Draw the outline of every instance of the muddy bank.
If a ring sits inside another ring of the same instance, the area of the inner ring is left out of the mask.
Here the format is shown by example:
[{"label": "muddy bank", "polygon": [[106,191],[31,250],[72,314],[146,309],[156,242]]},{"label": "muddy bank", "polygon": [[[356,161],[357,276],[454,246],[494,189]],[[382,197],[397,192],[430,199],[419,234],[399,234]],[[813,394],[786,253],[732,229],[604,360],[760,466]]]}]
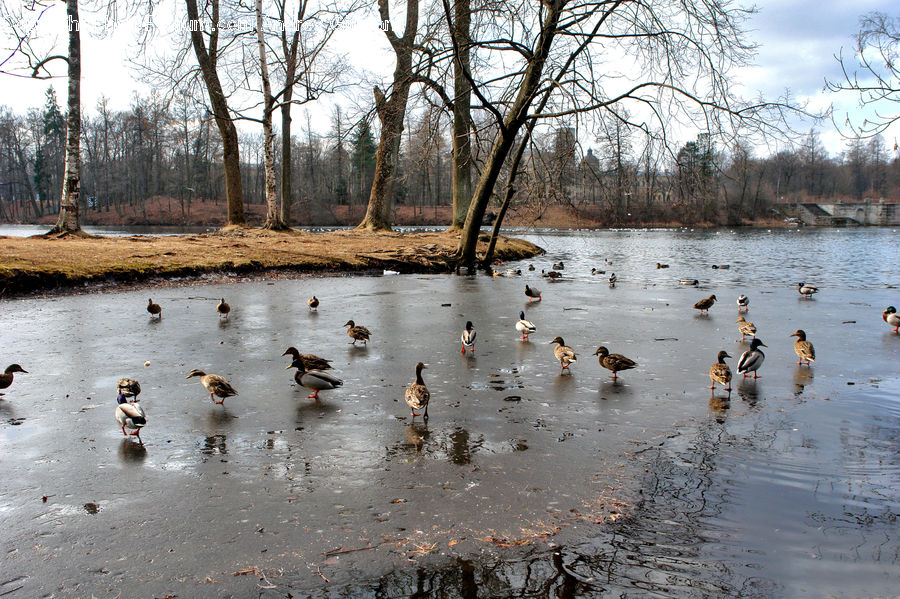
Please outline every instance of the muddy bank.
[{"label": "muddy bank", "polygon": [[[34,292],[96,284],[144,282],[157,279],[194,278],[217,273],[251,274],[284,272],[305,273],[367,272],[388,269],[403,273],[441,273],[453,270],[452,260],[459,236],[443,232],[405,233],[375,233],[356,231],[339,231],[312,233],[299,231],[273,232],[260,229],[232,229],[206,234],[171,237],[100,237],[28,238],[0,237],[0,297],[19,296]],[[501,237],[496,248],[497,259],[506,260],[524,259],[542,253],[541,248],[523,240]],[[486,250],[486,241],[479,241],[479,252]]]}]

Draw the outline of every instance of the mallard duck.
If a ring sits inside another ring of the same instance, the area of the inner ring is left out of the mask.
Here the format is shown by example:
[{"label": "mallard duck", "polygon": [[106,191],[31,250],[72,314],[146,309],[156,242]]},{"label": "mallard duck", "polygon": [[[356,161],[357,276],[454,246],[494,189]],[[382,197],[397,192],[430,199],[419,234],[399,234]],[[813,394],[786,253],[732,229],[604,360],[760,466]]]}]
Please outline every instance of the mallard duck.
[{"label": "mallard duck", "polygon": [[609,286],[614,288],[617,281],[617,277],[615,273],[611,273],[608,278]]},{"label": "mallard duck", "polygon": [[134,402],[140,401],[136,398],[141,392],[141,388],[140,384],[137,380],[129,378],[122,378],[117,383],[117,392],[127,398],[133,398]]},{"label": "mallard duck", "polygon": [[570,363],[577,361],[576,355],[574,351],[571,347],[565,345],[564,341],[561,337],[557,336],[550,343],[554,343],[558,345],[554,350],[554,355],[561,365],[562,369],[568,370]]},{"label": "mallard duck", "polygon": [[739,312],[744,312],[748,311],[749,305],[749,298],[745,295],[741,294],[737,299],[737,303]]},{"label": "mallard duck", "polygon": [[231,308],[229,304],[225,302],[224,298],[221,298],[219,303],[216,308],[219,315],[227,320]]},{"label": "mallard duck", "polygon": [[519,276],[522,274],[521,269],[507,269],[504,273],[505,276]]},{"label": "mallard duck", "polygon": [[[10,387],[14,379],[14,373],[18,372],[25,373],[29,373],[18,364],[12,364],[6,368],[3,374],[0,374],[0,389],[5,389]],[[4,395],[2,392],[0,396]]]},{"label": "mallard duck", "polygon": [[754,379],[760,377],[757,373],[758,368],[763,364],[765,357],[764,353],[757,348],[767,346],[755,337],[751,342],[750,349],[746,351],[740,356],[737,368],[738,374],[743,374],[744,378],[752,376],[748,373],[752,372]]},{"label": "mallard duck", "polygon": [[815,352],[812,343],[806,340],[806,335],[805,331],[799,329],[790,335],[791,337],[796,336],[797,338],[794,343],[794,350],[799,358],[797,365],[804,363],[809,366],[811,361],[815,361]]},{"label": "mallard duck", "polygon": [[318,393],[322,390],[329,390],[334,389],[342,385],[343,381],[335,376],[320,370],[307,370],[305,363],[301,356],[294,359],[286,369],[293,368],[298,368],[294,375],[294,379],[300,386],[315,391],[307,397],[313,398],[318,402]]},{"label": "mallard duck", "polygon": [[353,320],[349,320],[344,326],[348,327],[347,334],[353,339],[352,344],[355,345],[358,340],[366,344],[369,339],[370,339],[371,333],[365,326],[356,326]]},{"label": "mallard duck", "polygon": [[755,326],[752,322],[746,321],[743,316],[739,316],[736,320],[736,323],[738,323],[738,328],[742,335],[742,342],[746,336],[751,336],[755,338],[757,330]]},{"label": "mallard duck", "polygon": [[318,298],[314,295],[308,299],[307,303],[309,310],[313,311],[317,311],[320,302],[319,302]]},{"label": "mallard duck", "polygon": [[732,376],[730,369],[724,360],[731,357],[725,350],[718,352],[717,362],[712,365],[709,370],[709,376],[712,383],[709,388],[714,389],[716,381],[721,383],[730,394],[731,389],[730,384]]},{"label": "mallard duck", "polygon": [[695,279],[680,279],[679,283],[680,285],[689,286],[697,286],[699,285],[699,281]]},{"label": "mallard duck", "polygon": [[467,349],[474,354],[476,336],[477,334],[473,327],[473,323],[471,321],[467,321],[466,326],[461,335],[461,353],[465,354]]},{"label": "mallard duck", "polygon": [[591,275],[599,275],[606,274],[606,270],[600,270],[593,267],[592,267],[590,273],[591,271]]},{"label": "mallard duck", "polygon": [[148,299],[148,304],[146,310],[150,313],[151,317],[156,316],[161,320],[161,305],[154,303],[152,299]]},{"label": "mallard duck", "polygon": [[534,265],[533,264],[529,264],[528,269],[530,271],[534,271],[535,269]]},{"label": "mallard duck", "polygon": [[606,347],[600,346],[593,354],[598,356],[598,361],[601,366],[613,372],[612,378],[617,379],[617,372],[634,368],[638,363],[620,354],[616,353],[610,354]]},{"label": "mallard duck", "polygon": [[667,264],[662,264],[658,262],[656,264],[656,268],[658,269],[662,269],[669,268],[669,265]]},{"label": "mallard duck", "polygon": [[[217,404],[224,404],[224,400],[228,397],[238,395],[238,393],[225,378],[214,374],[208,374],[198,369],[194,369],[185,378],[200,377],[201,384],[210,392],[210,399]],[[214,396],[222,397],[222,401],[217,401]]]},{"label": "mallard duck", "polygon": [[814,286],[808,285],[803,282],[797,284],[798,293],[803,297],[807,298],[811,298],[812,294],[816,293],[818,292],[818,288]]},{"label": "mallard duck", "polygon": [[605,258],[604,260],[606,265],[612,265],[613,263],[611,259]]},{"label": "mallard duck", "polygon": [[730,269],[730,265],[727,264],[721,265],[712,264],[712,269]]},{"label": "mallard duck", "polygon": [[555,263],[552,265],[552,269],[557,271],[564,270],[564,265],[562,261]]},{"label": "mallard duck", "polygon": [[532,288],[526,284],[524,293],[528,297],[530,302],[536,298],[539,301],[541,301],[541,293],[538,289]]},{"label": "mallard duck", "polygon": [[415,382],[409,385],[405,392],[405,400],[411,410],[411,416],[414,417],[420,415],[414,410],[424,409],[423,419],[428,420],[428,406],[430,399],[430,393],[424,382],[422,375],[422,370],[427,368],[424,363],[418,362],[416,366],[416,378]]},{"label": "mallard duck", "polygon": [[515,326],[517,331],[519,331],[522,335],[522,340],[527,340],[529,334],[534,333],[536,329],[535,325],[531,322],[525,319],[524,311],[520,311],[519,318]]},{"label": "mallard duck", "polygon": [[[127,436],[132,435],[136,436],[141,443],[140,431],[147,423],[147,419],[146,414],[142,407],[136,404],[129,403],[125,395],[119,392],[117,399],[117,406],[115,412],[115,417],[122,429],[123,435]],[[130,433],[126,433],[126,428],[131,429]]]},{"label": "mallard duck", "polygon": [[883,311],[883,320],[890,326],[894,326],[893,332],[898,333],[898,329],[900,329],[900,315],[897,314],[897,310],[894,306],[890,306]]},{"label": "mallard duck", "polygon": [[712,295],[707,298],[701,300],[694,304],[693,308],[700,310],[701,314],[708,312],[708,309],[714,304],[717,299],[715,295]]},{"label": "mallard duck", "polygon": [[543,277],[550,279],[550,282],[555,282],[555,280],[562,277],[562,273],[558,272],[554,270],[551,270],[546,273],[542,274]]},{"label": "mallard duck", "polygon": [[303,362],[305,370],[328,370],[333,368],[330,364],[331,360],[325,359],[313,354],[302,354],[293,346],[286,349],[282,356],[289,355],[291,356],[293,360],[300,360]]}]

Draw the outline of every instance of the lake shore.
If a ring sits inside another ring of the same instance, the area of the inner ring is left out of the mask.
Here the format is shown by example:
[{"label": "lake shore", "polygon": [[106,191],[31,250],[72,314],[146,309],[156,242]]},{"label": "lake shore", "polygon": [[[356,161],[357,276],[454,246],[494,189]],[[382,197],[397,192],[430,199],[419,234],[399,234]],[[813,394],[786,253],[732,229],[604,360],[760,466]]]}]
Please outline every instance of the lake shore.
[{"label": "lake shore", "polygon": [[[155,237],[150,236],[108,237],[97,236],[33,237],[0,237],[0,299],[53,290],[68,290],[96,284],[149,282],[160,279],[195,279],[213,274],[322,273],[354,273],[381,272],[386,269],[404,273],[430,273],[449,272],[452,268],[450,260],[458,245],[458,235],[446,232],[378,233],[350,230],[313,233],[300,231],[276,232],[254,228],[228,228],[212,233],[182,236]],[[500,236],[496,249],[496,257],[501,260],[514,260],[539,255],[542,249],[524,240]],[[486,235],[477,250],[482,253],[486,250]]]}]

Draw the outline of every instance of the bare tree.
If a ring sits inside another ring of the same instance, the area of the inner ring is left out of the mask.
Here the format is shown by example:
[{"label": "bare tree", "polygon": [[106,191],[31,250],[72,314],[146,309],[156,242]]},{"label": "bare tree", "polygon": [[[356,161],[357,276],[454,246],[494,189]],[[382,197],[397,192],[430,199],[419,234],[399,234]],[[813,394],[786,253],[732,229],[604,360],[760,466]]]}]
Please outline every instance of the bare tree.
[{"label": "bare tree", "polygon": [[387,96],[377,85],[374,89],[375,106],[381,125],[380,139],[376,156],[375,173],[365,217],[357,228],[375,230],[390,230],[393,188],[408,98],[413,81],[413,55],[418,26],[419,0],[406,0],[406,24],[401,38],[392,29],[388,0],[378,0],[379,12],[385,34],[396,56],[396,64],[391,88]]},{"label": "bare tree", "polygon": [[[207,0],[204,9],[204,17],[209,17],[201,20],[197,0],[185,0],[189,22],[191,43],[196,56],[201,74],[207,90],[214,117],[222,139],[227,211],[227,224],[242,226],[246,224],[243,200],[243,190],[240,169],[240,154],[237,130],[231,115],[227,98],[219,77],[218,63],[222,50],[219,46],[220,20],[220,0]],[[208,30],[203,26],[209,24]]]},{"label": "bare tree", "polygon": [[861,18],[859,31],[855,36],[853,59],[844,57],[841,53],[835,57],[841,65],[844,81],[826,81],[827,88],[833,92],[850,92],[858,94],[860,107],[872,109],[874,115],[867,118],[860,124],[853,124],[848,114],[845,124],[850,130],[849,137],[870,137],[883,132],[900,119],[900,18],[875,11]]}]

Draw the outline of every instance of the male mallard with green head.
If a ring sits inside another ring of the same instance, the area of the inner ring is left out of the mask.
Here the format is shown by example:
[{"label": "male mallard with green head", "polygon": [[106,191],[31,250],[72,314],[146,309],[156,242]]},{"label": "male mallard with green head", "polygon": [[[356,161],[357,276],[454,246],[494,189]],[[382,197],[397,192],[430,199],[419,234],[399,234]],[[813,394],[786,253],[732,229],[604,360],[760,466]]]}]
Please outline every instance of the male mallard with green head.
[{"label": "male mallard with green head", "polygon": [[318,395],[320,390],[329,390],[334,389],[342,385],[343,381],[335,376],[320,370],[311,369],[307,369],[304,361],[301,356],[294,359],[286,369],[293,368],[297,368],[294,377],[296,383],[303,387],[315,391],[307,397],[312,398],[318,401]]},{"label": "male mallard with green head", "polygon": [[305,370],[329,370],[333,368],[330,364],[331,360],[325,359],[313,354],[302,354],[293,346],[286,349],[282,356],[288,355],[292,356],[292,360],[302,360]]},{"label": "male mallard with green head", "polygon": [[[217,404],[224,404],[224,400],[228,397],[238,395],[238,393],[225,378],[214,374],[208,374],[203,371],[198,369],[194,369],[185,378],[200,377],[200,382],[210,394],[210,399]],[[221,401],[217,401],[214,396],[222,397]]]},{"label": "male mallard with green head", "polygon": [[308,299],[307,302],[309,310],[313,311],[317,311],[320,302],[319,302],[318,298],[314,295]]},{"label": "male mallard with green head", "polygon": [[161,306],[153,302],[152,299],[148,299],[148,304],[146,310],[150,313],[151,317],[156,316],[161,320]]},{"label": "male mallard with green head", "polygon": [[730,369],[724,360],[731,357],[725,350],[718,352],[717,362],[712,365],[709,370],[709,377],[712,383],[709,388],[713,390],[716,382],[721,383],[730,394],[731,389],[730,384],[732,376]]},{"label": "male mallard with green head", "polygon": [[749,307],[749,299],[746,295],[742,294],[737,298],[736,302],[738,306],[738,312],[744,312],[748,311]]},{"label": "male mallard with green head", "polygon": [[559,336],[557,336],[549,343],[558,345],[554,349],[554,355],[560,363],[563,370],[568,370],[570,363],[577,361],[576,355],[573,349],[565,344],[564,340]]},{"label": "male mallard with green head", "polygon": [[537,299],[537,301],[541,301],[541,293],[537,288],[533,288],[526,284],[524,294],[529,298],[529,302],[534,301],[532,300]]},{"label": "male mallard with green head", "polygon": [[535,332],[536,328],[534,324],[530,321],[525,319],[524,311],[520,311],[519,318],[515,325],[516,330],[521,333],[523,340],[527,340],[529,335]]},{"label": "male mallard with green head", "polygon": [[[6,389],[12,385],[14,378],[14,373],[18,372],[25,373],[29,373],[18,364],[12,364],[6,368],[3,374],[0,374],[0,389]],[[4,393],[0,393],[0,397],[4,395]]]},{"label": "male mallard with green head", "polygon": [[[136,436],[142,445],[142,440],[140,436],[140,431],[147,423],[147,419],[146,414],[143,408],[137,404],[129,403],[124,394],[119,393],[117,397],[117,406],[115,410],[115,417],[121,428],[124,436],[132,435]],[[131,429],[130,433],[126,432],[126,428]]]},{"label": "male mallard with green head", "polygon": [[366,327],[360,325],[356,325],[353,320],[349,320],[344,326],[348,327],[347,334],[353,339],[352,344],[355,345],[358,340],[366,344],[369,339],[370,339],[371,333]]},{"label": "male mallard with green head", "polygon": [[424,413],[423,418],[428,421],[428,406],[430,399],[430,393],[424,382],[422,375],[422,370],[427,368],[424,363],[418,362],[416,366],[416,380],[408,386],[405,392],[405,400],[411,410],[411,416],[414,417],[419,415],[416,411],[424,408]]},{"label": "male mallard with green head", "polygon": [[818,292],[818,288],[814,286],[805,284],[803,281],[797,284],[798,293],[804,298],[810,299],[813,294]]},{"label": "male mallard with green head", "polygon": [[815,351],[812,343],[807,340],[805,331],[799,329],[788,336],[797,337],[793,345],[795,353],[798,355],[799,359],[797,363],[799,365],[805,363],[809,367],[811,361],[815,361]]},{"label": "male mallard with green head", "polygon": [[467,321],[466,326],[461,335],[461,352],[464,356],[467,350],[474,353],[475,349],[475,342],[477,334],[471,321]]},{"label": "male mallard with green head", "polygon": [[898,329],[900,329],[900,315],[898,315],[897,310],[894,306],[890,306],[883,311],[883,319],[889,326],[893,326],[893,332],[898,333]]},{"label": "male mallard with green head", "polygon": [[738,374],[743,374],[744,378],[752,376],[748,373],[753,373],[753,378],[759,378],[757,372],[765,360],[765,355],[758,347],[768,347],[758,339],[754,337],[751,342],[750,349],[746,351],[740,356],[737,368]]},{"label": "male mallard with green head", "polygon": [[617,379],[617,372],[634,368],[638,363],[618,353],[610,353],[606,347],[600,346],[593,354],[598,356],[598,361],[601,366],[613,372],[611,376],[613,379]]}]

